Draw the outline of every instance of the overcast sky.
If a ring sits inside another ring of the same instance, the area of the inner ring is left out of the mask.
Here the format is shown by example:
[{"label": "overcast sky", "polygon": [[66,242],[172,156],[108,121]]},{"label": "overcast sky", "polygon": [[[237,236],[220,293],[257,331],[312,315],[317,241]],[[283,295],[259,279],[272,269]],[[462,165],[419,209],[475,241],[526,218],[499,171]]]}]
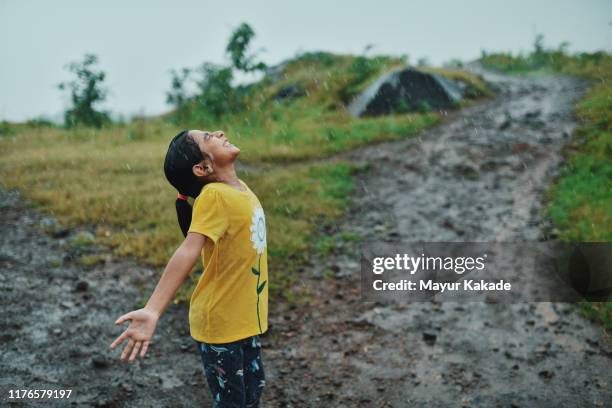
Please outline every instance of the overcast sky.
[{"label": "overcast sky", "polygon": [[107,85],[111,92],[104,107],[115,112],[129,115],[140,112],[154,114],[166,111],[165,94],[170,82],[169,70],[173,68],[194,67],[205,61],[224,63],[224,48],[231,32],[242,22],[248,22],[256,33],[253,48],[266,48],[260,57],[270,65],[303,51],[323,50],[344,53],[360,53],[367,44],[374,44],[373,52],[397,55],[407,54],[412,63],[425,56],[436,65],[454,58],[469,60],[479,57],[481,49],[516,52],[530,49],[536,32],[545,34],[545,45],[557,46],[563,41],[570,42],[570,51],[612,50],[612,0],[495,0],[323,1],[230,1],[182,0],[164,1],[68,1],[0,0],[0,120],[20,121],[41,115],[56,116],[66,107],[67,99],[55,86],[71,77],[64,68],[70,61],[81,60],[85,52],[96,53],[100,60],[99,67],[107,73]]}]

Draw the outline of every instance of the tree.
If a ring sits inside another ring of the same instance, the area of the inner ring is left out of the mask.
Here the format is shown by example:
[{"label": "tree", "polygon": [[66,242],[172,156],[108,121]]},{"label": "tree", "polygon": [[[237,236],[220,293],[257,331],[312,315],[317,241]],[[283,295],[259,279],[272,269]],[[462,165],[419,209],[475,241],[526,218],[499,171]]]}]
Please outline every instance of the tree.
[{"label": "tree", "polygon": [[255,35],[253,29],[246,23],[242,23],[233,33],[226,48],[226,52],[230,55],[230,58],[235,68],[244,72],[249,72],[266,69],[266,64],[262,62],[254,62],[255,54],[251,55],[247,55],[247,51],[250,41]]},{"label": "tree", "polygon": [[201,67],[202,78],[197,82],[199,89],[199,93],[196,99],[203,110],[218,118],[227,113],[234,111],[241,110],[239,98],[232,86],[233,75],[231,67],[226,67],[217,65],[210,63],[204,63]]},{"label": "tree", "polygon": [[547,56],[545,47],[544,46],[544,34],[537,34],[534,39],[533,46],[534,49],[531,55],[532,64],[532,68],[539,69],[546,65],[546,60]]},{"label": "tree", "polygon": [[72,127],[80,124],[87,126],[91,126],[99,128],[106,123],[110,122],[110,118],[107,112],[97,111],[95,105],[105,100],[107,92],[101,85],[105,78],[105,73],[94,68],[98,61],[97,56],[93,54],[85,54],[83,61],[70,63],[66,68],[71,72],[76,75],[76,79],[68,82],[63,82],[58,85],[59,90],[69,89],[70,93],[72,107],[65,112],[64,116],[66,127]]},{"label": "tree", "polygon": [[[232,83],[234,76],[234,70],[249,72],[266,69],[266,65],[262,62],[255,62],[255,54],[248,54],[248,50],[251,39],[255,36],[253,29],[246,23],[242,23],[232,34],[228,42],[226,51],[231,61],[229,65],[219,65],[211,63],[203,63],[199,69],[182,68],[179,72],[172,70],[171,88],[166,94],[166,101],[176,108],[173,120],[180,122],[200,117],[210,116],[217,118],[232,112],[237,112],[245,108],[245,104],[248,97],[248,87],[234,87]],[[190,97],[186,95],[185,84],[189,80],[194,80],[197,85],[197,93]]]},{"label": "tree", "polygon": [[188,110],[188,104],[189,98],[186,90],[185,85],[191,74],[192,70],[188,68],[182,68],[180,72],[171,69],[171,90],[166,92],[166,102],[176,108],[175,120],[180,123],[187,118]]}]

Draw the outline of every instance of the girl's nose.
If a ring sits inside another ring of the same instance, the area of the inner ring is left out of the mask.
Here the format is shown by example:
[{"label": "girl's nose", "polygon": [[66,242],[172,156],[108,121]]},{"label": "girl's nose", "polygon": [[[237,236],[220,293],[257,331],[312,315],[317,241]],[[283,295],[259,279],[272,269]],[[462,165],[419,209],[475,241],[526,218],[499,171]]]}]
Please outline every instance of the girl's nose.
[{"label": "girl's nose", "polygon": [[224,136],[224,132],[219,130],[217,132],[216,130],[217,136],[218,137],[222,137]]}]

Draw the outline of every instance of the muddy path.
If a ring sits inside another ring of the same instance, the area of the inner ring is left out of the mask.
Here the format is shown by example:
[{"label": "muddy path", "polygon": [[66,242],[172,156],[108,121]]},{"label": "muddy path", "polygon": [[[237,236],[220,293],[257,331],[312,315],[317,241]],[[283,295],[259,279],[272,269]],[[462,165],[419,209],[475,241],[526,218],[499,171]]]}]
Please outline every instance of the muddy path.
[{"label": "muddy path", "polygon": [[[358,247],[341,239],[333,256],[316,260],[305,270],[299,283],[312,300],[308,306],[292,306],[270,299],[270,330],[262,340],[264,364],[268,383],[264,393],[264,407],[503,406],[601,406],[611,398],[609,378],[611,349],[599,327],[581,318],[572,305],[541,303],[500,306],[479,304],[427,303],[386,305],[360,302]],[[186,306],[172,305],[161,319],[147,358],[131,365],[119,362],[119,353],[107,347],[122,330],[113,326],[114,318],[134,308],[153,290],[159,271],[107,255],[104,262],[87,268],[75,261],[80,254],[68,243],[84,231],[58,229],[46,234],[39,228],[53,222],[29,208],[16,192],[0,191],[0,341],[2,346],[0,384],[3,405],[9,388],[74,389],[69,402],[89,406],[211,406],[197,351],[189,335]],[[444,241],[537,240],[548,234],[548,223],[541,213],[542,194],[560,165],[560,150],[573,130],[572,107],[587,85],[570,77],[510,77],[486,73],[486,78],[500,88],[498,98],[449,115],[447,121],[413,139],[367,147],[352,152],[344,158],[371,163],[368,171],[359,175],[352,207],[336,229],[322,232],[336,237],[347,231],[386,241]],[[45,401],[47,406],[65,406],[67,401]]]},{"label": "muddy path", "polygon": [[[75,261],[82,251],[70,242],[76,237],[88,236],[88,231],[56,229],[51,234],[42,232],[52,219],[41,215],[28,208],[17,192],[0,191],[0,307],[0,338],[2,349],[0,360],[0,387],[2,406],[8,402],[17,406],[40,406],[40,402],[8,400],[7,389],[73,389],[70,400],[44,400],[44,406],[136,406],[141,407],[211,405],[196,348],[189,335],[187,308],[171,304],[161,319],[147,358],[130,365],[119,361],[120,351],[108,349],[111,341],[123,331],[112,323],[119,315],[135,308],[154,287],[159,272],[132,261],[107,256],[104,263],[87,268]],[[102,248],[88,248],[89,252],[104,253]]]},{"label": "muddy path", "polygon": [[554,239],[554,231],[543,213],[543,194],[558,170],[562,159],[560,152],[574,128],[573,107],[588,85],[568,76],[515,77],[490,73],[473,64],[471,68],[499,89],[497,98],[452,114],[442,124],[413,139],[367,147],[349,153],[342,158],[370,164],[368,170],[358,176],[358,185],[351,208],[337,229],[323,232],[337,237],[338,248],[333,256],[315,260],[301,284],[312,292],[313,305],[298,312],[286,311],[277,315],[284,335],[266,354],[275,369],[269,384],[280,406],[449,407],[553,407],[606,406],[612,399],[610,376],[612,350],[603,329],[580,317],[574,305],[557,303],[532,303],[500,304],[436,302],[385,305],[360,301],[359,248],[340,237],[352,232],[371,240],[391,242],[510,241],[533,241]]}]

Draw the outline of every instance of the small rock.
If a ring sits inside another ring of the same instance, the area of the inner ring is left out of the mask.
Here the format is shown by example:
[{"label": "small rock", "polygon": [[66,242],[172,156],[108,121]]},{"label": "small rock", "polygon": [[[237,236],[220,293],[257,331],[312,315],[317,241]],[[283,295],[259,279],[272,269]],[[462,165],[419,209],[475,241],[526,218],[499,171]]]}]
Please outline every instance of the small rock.
[{"label": "small rock", "polygon": [[77,283],[75,289],[76,291],[83,292],[88,290],[89,286],[87,282],[82,280],[78,282]]},{"label": "small rock", "polygon": [[375,227],[374,225],[373,231],[377,233],[381,233],[385,232],[386,228],[382,225],[376,225]]},{"label": "small rock", "polygon": [[549,380],[554,377],[554,373],[548,370],[543,370],[538,373],[539,376],[544,379]]},{"label": "small rock", "polygon": [[505,119],[498,127],[499,130],[504,130],[510,127],[511,125],[511,121],[507,119]]},{"label": "small rock", "polygon": [[70,301],[62,301],[61,303],[60,301],[60,306],[66,309],[70,309],[70,308],[74,307],[74,303]]},{"label": "small rock", "polygon": [[109,363],[109,362],[105,357],[100,355],[95,355],[97,356],[92,357],[92,363],[95,368],[101,369],[108,368],[110,364]]},{"label": "small rock", "polygon": [[423,332],[423,340],[424,340],[426,344],[431,345],[429,346],[434,345],[437,339],[437,335],[435,333],[429,332]]},{"label": "small rock", "polygon": [[306,92],[302,85],[296,82],[285,86],[278,90],[276,94],[273,97],[274,100],[293,99],[299,98],[305,96]]},{"label": "small rock", "polygon": [[51,233],[52,237],[57,238],[65,238],[70,233],[70,229],[66,228],[58,228]]},{"label": "small rock", "polygon": [[133,391],[133,387],[130,385],[126,383],[121,383],[120,387],[127,393],[131,393]]}]

